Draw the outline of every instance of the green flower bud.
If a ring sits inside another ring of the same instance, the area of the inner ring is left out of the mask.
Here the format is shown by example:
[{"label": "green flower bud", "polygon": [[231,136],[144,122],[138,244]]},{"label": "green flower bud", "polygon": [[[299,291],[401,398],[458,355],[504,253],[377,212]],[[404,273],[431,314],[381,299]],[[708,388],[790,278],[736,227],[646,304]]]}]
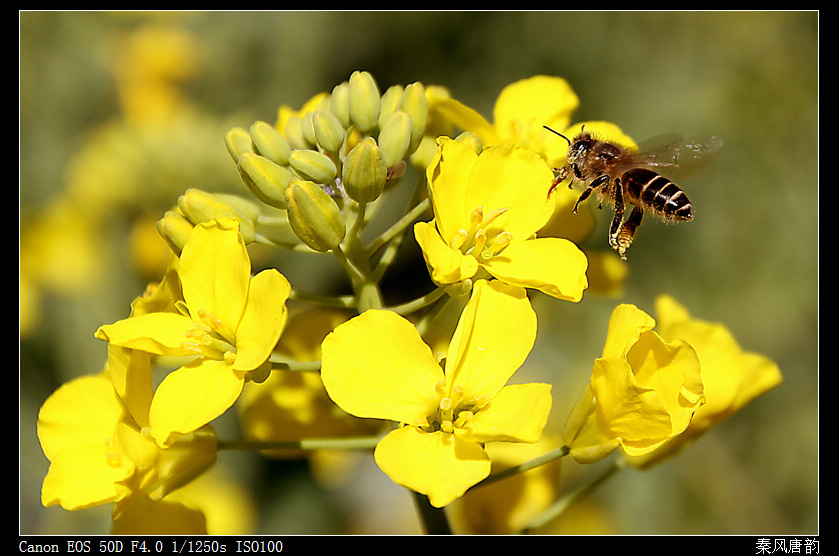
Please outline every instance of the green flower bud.
[{"label": "green flower bud", "polygon": [[285,136],[289,144],[292,149],[304,149],[309,148],[313,145],[307,141],[303,132],[303,120],[299,117],[289,117],[286,123],[285,130]]},{"label": "green flower bud", "polygon": [[302,178],[322,184],[327,184],[333,182],[337,175],[337,169],[333,161],[326,155],[317,151],[305,149],[293,150],[289,158],[289,164]]},{"label": "green flower bud", "polygon": [[353,148],[346,156],[342,170],[342,183],[348,196],[359,203],[371,202],[380,196],[387,178],[387,166],[385,157],[372,137],[366,137]]},{"label": "green flower bud", "polygon": [[412,132],[412,124],[411,117],[406,113],[402,111],[396,111],[384,125],[379,133],[378,140],[379,147],[384,155],[387,167],[391,168],[399,161],[403,159],[407,153],[411,142]]},{"label": "green flower bud", "polygon": [[351,122],[363,133],[370,131],[377,125],[380,111],[381,101],[380,91],[376,82],[370,73],[361,71],[354,71],[349,80],[349,113]]},{"label": "green flower bud", "polygon": [[325,151],[331,153],[337,153],[342,146],[345,138],[345,130],[336,116],[328,111],[318,111],[313,114],[313,124],[314,132],[318,145]]},{"label": "green flower bud", "polygon": [[176,210],[170,210],[165,212],[163,217],[156,222],[156,227],[159,234],[169,246],[176,255],[180,255],[182,250],[194,227],[193,223],[188,220],[182,213]]},{"label": "green flower bud", "polygon": [[277,208],[285,208],[285,190],[292,173],[285,167],[279,165],[264,157],[254,153],[244,153],[239,159],[237,167],[243,181],[256,198],[268,205]]},{"label": "green flower bud", "polygon": [[262,214],[262,211],[259,205],[239,195],[226,193],[216,193],[215,196],[219,201],[226,204],[239,216],[239,220],[245,220],[249,222],[255,223]]},{"label": "green flower bud", "polygon": [[290,182],[286,192],[287,215],[292,229],[297,236],[308,246],[316,251],[323,252],[330,250],[338,246],[345,236],[346,228],[340,210],[332,198],[318,185],[310,181],[294,179]]},{"label": "green flower bud", "polygon": [[424,134],[428,115],[428,106],[424,87],[419,81],[406,86],[402,99],[402,105],[401,109],[410,115],[413,127],[410,147],[409,152],[416,150]]},{"label": "green flower bud", "polygon": [[349,128],[351,123],[349,113],[349,86],[346,81],[334,87],[330,99],[330,105],[329,109],[332,114],[336,116],[342,127],[345,129]]},{"label": "green flower bud", "polygon": [[467,146],[474,152],[477,154],[481,153],[483,149],[483,144],[480,138],[475,135],[471,132],[466,131],[458,135],[454,140],[458,142]]},{"label": "green flower bud", "polygon": [[378,121],[380,131],[393,114],[396,111],[401,109],[402,98],[404,89],[401,85],[393,85],[385,91],[381,98],[381,106]]},{"label": "green flower bud", "polygon": [[315,135],[313,123],[313,112],[306,112],[301,118],[301,129],[302,135],[307,144],[313,147],[318,143]]},{"label": "green flower bud", "polygon": [[241,208],[226,200],[221,196],[191,188],[178,198],[178,207],[190,222],[196,225],[216,218],[229,217],[240,221],[240,232],[245,242],[250,244],[254,239],[254,229],[255,223],[251,213],[244,212]]},{"label": "green flower bud", "polygon": [[274,127],[267,123],[262,121],[256,121],[250,126],[249,133],[256,153],[281,166],[287,164],[291,149],[287,141]]},{"label": "green flower bud", "polygon": [[236,163],[243,152],[252,152],[253,148],[251,137],[247,130],[241,127],[234,127],[227,132],[224,137],[224,142],[229,153]]}]

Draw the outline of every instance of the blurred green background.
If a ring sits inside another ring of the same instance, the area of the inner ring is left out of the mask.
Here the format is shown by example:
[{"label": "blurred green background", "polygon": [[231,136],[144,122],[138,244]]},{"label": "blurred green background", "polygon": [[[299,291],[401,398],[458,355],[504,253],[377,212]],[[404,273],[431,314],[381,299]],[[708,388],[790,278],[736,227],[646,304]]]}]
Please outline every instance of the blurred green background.
[{"label": "blurred green background", "polygon": [[[723,136],[726,147],[712,166],[683,185],[697,210],[695,221],[678,227],[646,222],[630,252],[630,275],[618,298],[590,297],[578,305],[553,303],[540,324],[539,349],[565,370],[555,377],[555,417],[561,421],[587,379],[603,344],[609,314],[617,302],[631,302],[651,313],[656,295],[670,292],[697,317],[725,323],[745,349],[764,354],[779,363],[785,382],[715,429],[678,458],[649,472],[623,472],[587,501],[599,518],[593,531],[632,534],[817,534],[818,518],[818,12],[242,12],[176,13],[20,12],[20,198],[21,230],[20,461],[20,533],[107,533],[110,506],[74,512],[40,506],[40,483],[48,467],[34,432],[38,408],[57,386],[71,378],[101,370],[106,347],[92,336],[98,326],[127,316],[128,305],[159,272],[159,262],[130,256],[153,222],[189,187],[245,192],[221,139],[224,130],[260,119],[272,122],[281,103],[296,108],[317,92],[328,91],[357,68],[371,71],[381,87],[418,81],[446,86],[453,96],[490,117],[494,100],[505,84],[540,73],[566,77],[582,100],[574,120],[600,119],[614,122],[638,140],[666,131]],[[242,490],[244,529],[260,533],[417,533],[410,497],[380,474],[369,459],[362,460],[350,487],[329,490],[313,480],[305,463],[264,461],[244,455],[222,454],[219,463]],[[176,88],[174,117],[183,119],[162,136],[128,126],[120,84],[132,76],[124,38],[151,25],[178,29],[184,41],[158,45],[176,57],[169,71]],[[594,239],[604,245],[607,221],[601,217]]]}]

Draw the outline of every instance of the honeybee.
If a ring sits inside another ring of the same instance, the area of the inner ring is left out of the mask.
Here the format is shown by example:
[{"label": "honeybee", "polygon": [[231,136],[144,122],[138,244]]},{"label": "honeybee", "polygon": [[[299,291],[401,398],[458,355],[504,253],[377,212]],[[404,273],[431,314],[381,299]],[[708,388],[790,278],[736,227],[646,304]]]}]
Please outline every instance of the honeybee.
[{"label": "honeybee", "polygon": [[[713,136],[685,139],[676,134],[666,134],[653,140],[658,146],[636,153],[613,142],[598,139],[583,128],[572,140],[545,125],[544,128],[566,140],[569,144],[566,165],[554,170],[555,178],[548,191],[548,198],[560,183],[570,176],[569,189],[575,181],[584,182],[585,188],[575,204],[573,212],[595,191],[602,207],[604,201],[613,205],[615,210],[609,231],[609,244],[624,260],[645,212],[673,222],[693,220],[694,212],[691,203],[680,187],[658,172],[667,173],[675,169],[689,170],[721,149],[722,139]],[[623,218],[626,205],[632,205],[632,211],[624,223]]]}]

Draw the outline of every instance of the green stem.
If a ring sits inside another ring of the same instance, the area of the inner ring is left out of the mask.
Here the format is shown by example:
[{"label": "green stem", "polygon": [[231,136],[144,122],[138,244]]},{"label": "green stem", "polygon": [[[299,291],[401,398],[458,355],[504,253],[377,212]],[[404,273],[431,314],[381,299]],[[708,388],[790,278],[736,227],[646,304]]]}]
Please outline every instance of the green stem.
[{"label": "green stem", "polygon": [[445,287],[439,286],[427,294],[408,302],[388,308],[395,313],[402,315],[410,314],[433,303],[445,294]]},{"label": "green stem", "polygon": [[335,297],[302,292],[293,289],[290,295],[290,299],[328,306],[338,308],[354,308],[356,305],[356,298],[352,295]]},{"label": "green stem", "polygon": [[539,516],[533,520],[521,532],[525,534],[532,532],[548,523],[560,515],[565,511],[573,504],[585,498],[590,495],[598,488],[619,471],[625,467],[625,460],[622,458],[617,460],[610,466],[592,480],[575,491],[557,500]]},{"label": "green stem", "polygon": [[569,454],[569,449],[566,445],[518,465],[503,470],[495,473],[489,476],[482,481],[470,488],[476,488],[487,485],[530,470],[559,459]]},{"label": "green stem", "polygon": [[365,436],[367,437],[344,438],[304,439],[296,441],[267,441],[263,442],[249,441],[222,440],[218,441],[218,450],[252,450],[257,451],[279,449],[314,450],[363,450],[374,449],[379,440],[380,436]]},{"label": "green stem", "polygon": [[340,245],[339,245],[332,249],[332,250],[336,257],[347,272],[349,274],[351,281],[355,287],[365,281],[365,274],[358,268],[354,262],[350,260]]},{"label": "green stem", "polygon": [[400,234],[423,213],[428,209],[430,202],[427,198],[417,204],[416,206],[403,216],[388,229],[370,243],[366,249],[369,256],[374,253],[394,237]]},{"label": "green stem", "polygon": [[321,361],[292,361],[280,359],[276,356],[273,353],[269,359],[272,365],[272,370],[282,370],[300,372],[306,372],[319,371],[321,367]]},{"label": "green stem", "polygon": [[423,522],[423,527],[426,533],[430,535],[444,535],[453,534],[444,509],[432,506],[426,496],[415,492],[414,496],[416,504]]}]

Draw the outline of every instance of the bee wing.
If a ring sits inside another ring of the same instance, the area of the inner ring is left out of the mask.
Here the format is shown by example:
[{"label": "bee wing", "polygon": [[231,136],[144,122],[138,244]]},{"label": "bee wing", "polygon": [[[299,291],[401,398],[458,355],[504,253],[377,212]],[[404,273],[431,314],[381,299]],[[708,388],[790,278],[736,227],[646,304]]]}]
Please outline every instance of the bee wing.
[{"label": "bee wing", "polygon": [[668,174],[677,170],[678,175],[683,178],[707,163],[721,149],[723,142],[721,138],[714,136],[701,136],[686,138],[676,133],[666,133],[648,140],[641,143],[636,159],[647,166],[655,168],[663,173]]}]

